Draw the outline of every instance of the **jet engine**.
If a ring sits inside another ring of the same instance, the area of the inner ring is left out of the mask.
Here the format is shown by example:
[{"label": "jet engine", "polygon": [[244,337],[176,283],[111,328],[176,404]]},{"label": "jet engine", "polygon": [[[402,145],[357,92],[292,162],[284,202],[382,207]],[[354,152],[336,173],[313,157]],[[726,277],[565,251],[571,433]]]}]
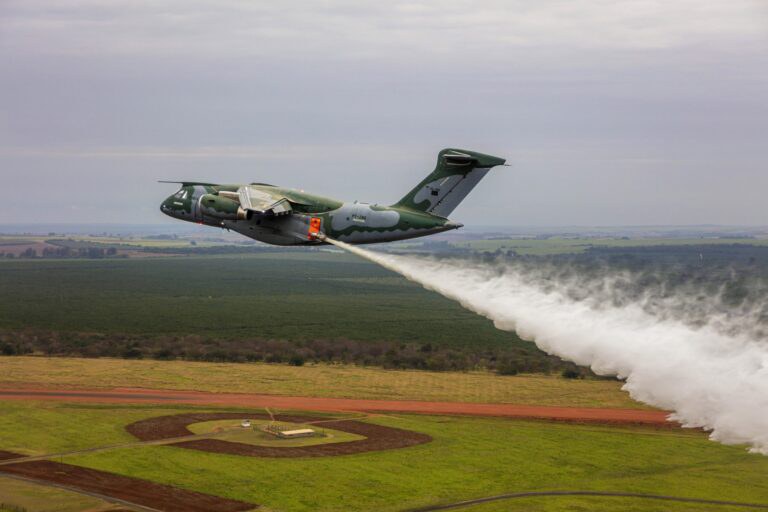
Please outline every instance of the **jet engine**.
[{"label": "jet engine", "polygon": [[238,202],[231,199],[214,194],[204,194],[200,200],[200,210],[203,216],[211,217],[223,220],[245,220],[247,217],[247,212],[242,208]]}]

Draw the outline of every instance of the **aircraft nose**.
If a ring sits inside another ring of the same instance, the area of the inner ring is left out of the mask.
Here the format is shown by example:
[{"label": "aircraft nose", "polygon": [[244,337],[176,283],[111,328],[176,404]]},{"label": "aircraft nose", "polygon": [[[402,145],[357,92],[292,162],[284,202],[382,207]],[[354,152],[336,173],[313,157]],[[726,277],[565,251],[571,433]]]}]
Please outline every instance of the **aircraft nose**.
[{"label": "aircraft nose", "polygon": [[175,217],[174,213],[173,202],[173,196],[170,196],[160,204],[160,210],[161,212],[172,217]]}]

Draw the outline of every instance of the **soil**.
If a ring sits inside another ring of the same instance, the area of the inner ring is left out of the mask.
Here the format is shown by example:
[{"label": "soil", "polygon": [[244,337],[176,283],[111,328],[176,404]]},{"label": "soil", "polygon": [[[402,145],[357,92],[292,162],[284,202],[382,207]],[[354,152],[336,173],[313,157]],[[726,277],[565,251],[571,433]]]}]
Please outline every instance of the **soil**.
[{"label": "soil", "polygon": [[166,512],[237,512],[255,509],[257,505],[215,496],[116,474],[52,461],[43,460],[9,464],[0,466],[0,471],[11,474],[67,487],[118,499]]},{"label": "soil", "polygon": [[25,457],[24,455],[2,450],[0,450],[0,461],[16,459],[17,458],[21,458]]},{"label": "soil", "polygon": [[[309,423],[315,421],[322,421],[323,428],[333,429],[362,436],[366,439],[345,442],[296,447],[261,446],[215,439],[203,439],[173,443],[172,446],[209,452],[255,457],[272,457],[276,458],[311,457],[345,455],[407,447],[429,442],[433,439],[425,434],[397,428],[382,426],[354,420],[329,420],[309,416],[287,415],[276,415],[274,420],[296,423]],[[269,419],[264,413],[241,412],[239,413],[195,413],[164,416],[146,419],[126,426],[127,431],[142,441],[149,441],[194,435],[186,426],[193,423],[226,419],[260,418]]]},{"label": "soil", "polygon": [[324,411],[389,412],[446,415],[463,415],[552,420],[582,423],[621,424],[638,424],[658,426],[677,426],[667,420],[668,412],[655,410],[539,406],[508,404],[379,400],[335,398],[300,397],[254,394],[214,393],[191,391],[161,390],[126,388],[91,390],[78,389],[72,390],[33,388],[0,389],[0,400],[37,400],[106,403],[177,403],[195,405],[217,405],[233,407],[267,407],[271,408]]}]

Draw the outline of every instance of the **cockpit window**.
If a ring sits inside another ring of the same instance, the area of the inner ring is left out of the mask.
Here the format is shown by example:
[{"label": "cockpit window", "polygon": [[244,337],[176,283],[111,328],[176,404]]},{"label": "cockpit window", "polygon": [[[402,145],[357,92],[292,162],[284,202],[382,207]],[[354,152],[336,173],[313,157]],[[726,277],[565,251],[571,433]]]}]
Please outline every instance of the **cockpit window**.
[{"label": "cockpit window", "polygon": [[174,193],[174,197],[180,199],[185,199],[187,196],[187,191],[185,190],[179,190],[175,195]]}]

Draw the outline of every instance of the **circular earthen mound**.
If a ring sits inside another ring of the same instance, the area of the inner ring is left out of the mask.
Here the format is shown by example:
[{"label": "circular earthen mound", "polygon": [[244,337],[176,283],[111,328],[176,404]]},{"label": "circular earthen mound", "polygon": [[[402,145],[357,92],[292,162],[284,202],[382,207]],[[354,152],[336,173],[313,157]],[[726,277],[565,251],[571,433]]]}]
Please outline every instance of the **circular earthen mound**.
[{"label": "circular earthen mound", "polygon": [[[215,439],[200,439],[170,443],[168,445],[202,451],[256,457],[269,457],[282,458],[345,455],[407,447],[429,442],[433,439],[425,434],[397,428],[382,426],[355,420],[328,420],[323,418],[299,415],[274,415],[275,420],[294,423],[308,423],[322,421],[323,427],[363,436],[362,440],[297,447],[259,446]],[[264,413],[240,412],[238,413],[190,413],[149,418],[127,425],[126,430],[142,441],[151,441],[190,436],[195,435],[187,427],[194,423],[218,420],[252,418],[270,419]]]}]

